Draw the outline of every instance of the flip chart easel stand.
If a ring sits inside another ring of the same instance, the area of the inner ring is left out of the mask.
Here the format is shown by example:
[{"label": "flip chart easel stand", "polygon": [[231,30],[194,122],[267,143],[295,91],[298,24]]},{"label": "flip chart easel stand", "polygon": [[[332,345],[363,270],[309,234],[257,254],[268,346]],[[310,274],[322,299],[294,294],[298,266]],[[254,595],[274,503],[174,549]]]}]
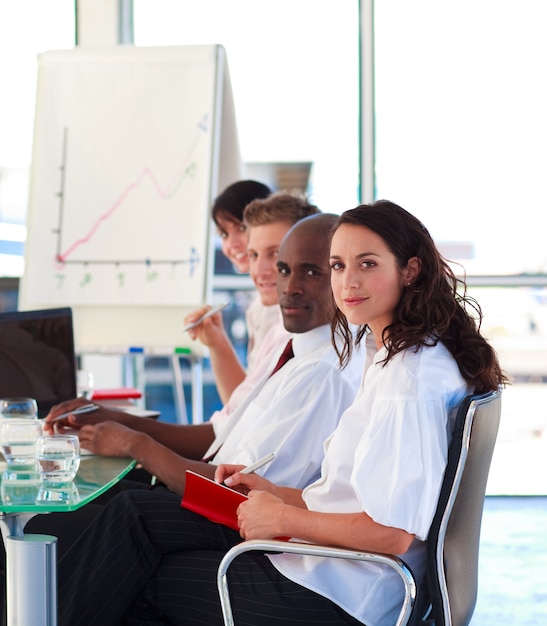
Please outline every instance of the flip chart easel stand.
[{"label": "flip chart easel stand", "polygon": [[[191,424],[203,423],[203,360],[201,356],[187,351],[181,352],[176,351],[167,356],[169,361],[172,377],[172,384],[175,407],[176,423],[181,424]],[[124,385],[132,386],[141,391],[143,399],[145,395],[146,375],[145,360],[147,353],[143,352],[138,354],[124,354]],[[186,401],[181,363],[181,359],[185,359],[190,364],[191,382],[191,391],[192,413],[190,418],[186,409]],[[152,351],[149,355],[160,356],[160,351]]]},{"label": "flip chart easel stand", "polygon": [[177,423],[190,423],[190,419],[187,415],[180,358],[185,358],[189,360],[191,369],[192,409],[191,424],[203,423],[203,362],[201,357],[194,355],[189,356],[185,355],[175,354],[171,356],[171,365],[174,383],[175,404]]},{"label": "flip chart easel stand", "polygon": [[[175,419],[177,424],[203,423],[203,356],[186,349],[165,350],[155,349],[136,351],[110,348],[108,349],[87,349],[79,351],[79,356],[86,357],[113,357],[119,360],[119,365],[110,371],[109,379],[114,376],[113,385],[137,389],[142,397],[135,401],[135,406],[141,409],[146,409],[145,402],[145,390],[147,381],[146,364],[146,356],[153,356],[165,357],[169,364],[175,411]],[[190,365],[191,387],[191,415],[187,414],[184,381],[181,359],[185,360]],[[102,368],[102,360],[98,361],[95,358],[93,368]]]}]

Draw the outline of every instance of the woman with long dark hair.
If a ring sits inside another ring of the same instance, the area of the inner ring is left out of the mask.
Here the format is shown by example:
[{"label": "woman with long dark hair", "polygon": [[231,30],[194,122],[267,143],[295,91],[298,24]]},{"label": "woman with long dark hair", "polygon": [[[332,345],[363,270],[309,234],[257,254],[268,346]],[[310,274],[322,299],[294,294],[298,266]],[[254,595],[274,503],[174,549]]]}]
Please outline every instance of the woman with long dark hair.
[{"label": "woman with long dark hair", "polygon": [[[237,473],[237,468],[218,468],[217,479],[250,489],[249,500],[239,507],[240,535],[246,539],[291,536],[307,541],[369,551],[402,554],[419,581],[425,566],[425,543],[439,496],[456,409],[467,394],[497,389],[506,382],[493,349],[480,333],[481,307],[465,293],[465,285],[456,278],[421,222],[401,207],[385,200],[344,212],[335,226],[330,249],[331,283],[337,309],[332,325],[333,333],[346,339],[339,355],[343,364],[354,349],[349,324],[357,325],[367,347],[367,362],[360,392],[327,443],[321,478],[302,492],[269,484],[259,477]],[[312,615],[316,623],[360,623],[390,626],[401,607],[401,589],[393,572],[369,563],[288,554],[248,556],[258,572],[268,560],[273,570],[265,611],[268,616],[260,624],[282,623],[280,616],[291,613],[298,622]],[[256,586],[232,585],[236,619],[245,612],[245,602],[256,601]],[[275,593],[290,580],[295,588]]]}]

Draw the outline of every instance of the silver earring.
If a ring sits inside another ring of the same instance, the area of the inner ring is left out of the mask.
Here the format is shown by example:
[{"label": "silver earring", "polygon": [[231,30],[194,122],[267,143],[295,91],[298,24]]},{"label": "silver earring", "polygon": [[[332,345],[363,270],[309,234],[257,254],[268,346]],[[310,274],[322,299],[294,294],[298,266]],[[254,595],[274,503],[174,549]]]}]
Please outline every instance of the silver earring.
[{"label": "silver earring", "polygon": [[411,282],[409,282],[411,281],[407,282],[407,287],[410,287],[411,286]]}]

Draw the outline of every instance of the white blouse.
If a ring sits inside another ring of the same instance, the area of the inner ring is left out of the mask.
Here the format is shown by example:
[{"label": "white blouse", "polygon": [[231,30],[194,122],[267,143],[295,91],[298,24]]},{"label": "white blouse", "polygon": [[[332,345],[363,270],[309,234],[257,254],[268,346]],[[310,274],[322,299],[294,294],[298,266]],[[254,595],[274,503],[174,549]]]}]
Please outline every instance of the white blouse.
[{"label": "white blouse", "polygon": [[[425,565],[425,541],[434,515],[447,458],[448,446],[458,405],[472,390],[463,379],[453,358],[443,344],[399,353],[384,367],[385,348],[374,354],[373,338],[370,334],[367,338],[367,364],[358,396],[342,417],[338,427],[325,443],[325,456],[321,470],[321,478],[304,490],[303,497],[309,510],[339,513],[365,511],[375,522],[402,529],[417,536],[409,550],[402,556],[420,581]],[[370,626],[391,626],[395,621],[403,600],[402,587],[397,575],[390,569],[370,563],[287,554],[269,556],[280,572],[290,579],[330,599],[351,615]]]}]

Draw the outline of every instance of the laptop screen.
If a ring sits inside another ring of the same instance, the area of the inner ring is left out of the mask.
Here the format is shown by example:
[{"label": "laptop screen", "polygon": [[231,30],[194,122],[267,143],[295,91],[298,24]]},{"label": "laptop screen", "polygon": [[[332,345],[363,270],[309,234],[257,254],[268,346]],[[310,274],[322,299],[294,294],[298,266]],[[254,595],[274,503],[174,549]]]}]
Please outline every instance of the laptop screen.
[{"label": "laptop screen", "polygon": [[76,362],[74,348],[72,313],[70,307],[35,311],[24,311],[0,313],[0,397],[31,397],[37,400],[40,417],[44,417],[52,406],[60,402],[76,397]]}]

